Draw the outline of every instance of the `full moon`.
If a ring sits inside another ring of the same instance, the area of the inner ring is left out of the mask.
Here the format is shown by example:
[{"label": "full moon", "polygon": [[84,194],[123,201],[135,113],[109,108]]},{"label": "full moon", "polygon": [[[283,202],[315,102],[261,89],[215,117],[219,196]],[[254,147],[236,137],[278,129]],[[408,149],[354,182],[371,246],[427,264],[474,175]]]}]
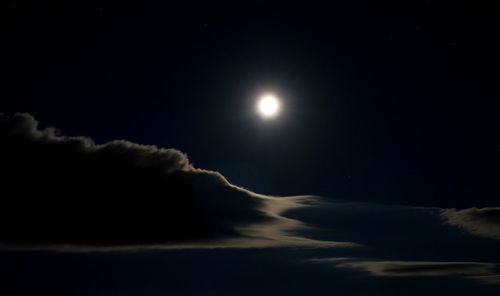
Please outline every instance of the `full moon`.
[{"label": "full moon", "polygon": [[276,116],[279,112],[280,110],[280,102],[278,98],[276,96],[268,94],[261,97],[258,101],[257,106],[257,110],[260,115],[265,118],[272,118]]}]

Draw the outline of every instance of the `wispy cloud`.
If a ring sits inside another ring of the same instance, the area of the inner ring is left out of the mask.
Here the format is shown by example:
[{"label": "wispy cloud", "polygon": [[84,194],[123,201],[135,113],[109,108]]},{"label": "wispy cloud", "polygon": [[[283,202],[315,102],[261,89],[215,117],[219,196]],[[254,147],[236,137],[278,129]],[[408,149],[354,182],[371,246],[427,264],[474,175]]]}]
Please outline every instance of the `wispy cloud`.
[{"label": "wispy cloud", "polygon": [[345,268],[367,272],[373,276],[386,277],[449,277],[456,276],[473,279],[477,280],[484,283],[493,284],[500,284],[498,280],[500,276],[495,271],[497,264],[480,262],[451,262],[429,261],[401,261],[379,260],[371,260],[351,258],[322,258],[310,260],[313,262],[325,263],[330,264],[334,267],[339,268]]},{"label": "wispy cloud", "polygon": [[490,208],[470,208],[461,210],[451,209],[446,209],[441,212],[442,217],[446,224],[464,229],[472,234],[487,238],[500,240],[500,207],[492,207]]}]

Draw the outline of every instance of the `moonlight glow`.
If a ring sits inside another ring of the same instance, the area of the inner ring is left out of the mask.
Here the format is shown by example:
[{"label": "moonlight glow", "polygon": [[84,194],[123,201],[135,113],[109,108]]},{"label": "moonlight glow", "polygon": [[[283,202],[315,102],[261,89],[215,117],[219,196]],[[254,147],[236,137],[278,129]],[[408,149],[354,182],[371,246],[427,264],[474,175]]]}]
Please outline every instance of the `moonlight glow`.
[{"label": "moonlight glow", "polygon": [[258,113],[263,117],[266,118],[270,118],[274,117],[279,113],[280,109],[280,102],[276,96],[272,95],[264,95],[258,100],[257,109]]}]

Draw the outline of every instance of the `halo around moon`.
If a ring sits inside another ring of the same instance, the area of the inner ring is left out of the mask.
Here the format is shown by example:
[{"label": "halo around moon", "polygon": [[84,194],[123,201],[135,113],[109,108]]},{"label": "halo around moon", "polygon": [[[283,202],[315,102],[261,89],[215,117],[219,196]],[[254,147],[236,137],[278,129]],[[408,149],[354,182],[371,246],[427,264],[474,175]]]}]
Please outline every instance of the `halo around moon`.
[{"label": "halo around moon", "polygon": [[274,95],[270,94],[266,94],[259,98],[257,104],[257,111],[261,117],[265,118],[267,119],[276,117],[279,113],[281,108],[281,104],[279,99]]}]

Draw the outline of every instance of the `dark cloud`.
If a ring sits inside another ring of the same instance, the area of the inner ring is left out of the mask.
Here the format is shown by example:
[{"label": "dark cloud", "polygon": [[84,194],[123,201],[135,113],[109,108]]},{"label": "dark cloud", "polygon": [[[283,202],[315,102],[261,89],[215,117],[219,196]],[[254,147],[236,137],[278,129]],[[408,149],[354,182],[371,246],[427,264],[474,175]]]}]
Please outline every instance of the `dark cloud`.
[{"label": "dark cloud", "polygon": [[[324,278],[337,277],[346,282],[376,282],[407,283],[416,279],[431,282],[440,281],[487,290],[498,290],[500,257],[498,253],[499,241],[475,238],[462,230],[494,238],[498,223],[498,208],[459,210],[356,202],[336,199],[322,199],[312,196],[274,197],[257,194],[232,184],[219,173],[194,167],[183,152],[138,144],[122,140],[98,145],[88,138],[63,136],[54,128],[39,129],[35,119],[27,114],[17,114],[9,118],[0,119],[0,156],[1,170],[0,244],[4,248],[45,248],[69,251],[103,250],[174,249],[179,253],[188,248],[263,248],[288,247],[280,250],[265,250],[272,257],[279,253],[288,258],[286,268],[299,265],[306,270],[323,273]],[[195,250],[210,257],[215,253],[210,250]]]},{"label": "dark cloud", "polygon": [[[279,212],[290,207],[302,206],[314,197],[275,198],[256,194],[231,184],[220,173],[194,168],[190,163],[186,155],[177,150],[137,144],[122,140],[97,145],[88,137],[64,137],[54,128],[39,129],[37,121],[30,114],[16,114],[12,117],[0,119],[0,153],[2,192],[2,202],[0,220],[1,242],[8,245],[37,246],[60,244],[99,246],[152,245],[175,242],[189,246],[201,242],[217,242],[217,246],[235,245],[235,239],[252,239],[253,245],[269,245],[286,242],[289,237],[282,233],[290,227],[301,227],[300,222],[278,216]],[[310,239],[292,238],[300,243],[315,243]],[[268,234],[273,236],[265,244],[261,239]],[[232,243],[221,244],[220,240],[232,238]],[[267,231],[262,231],[257,225],[268,225]]]},{"label": "dark cloud", "polygon": [[491,207],[489,208],[470,208],[461,210],[451,209],[445,209],[440,213],[446,224],[464,229],[472,234],[487,238],[500,240],[500,207]]}]

